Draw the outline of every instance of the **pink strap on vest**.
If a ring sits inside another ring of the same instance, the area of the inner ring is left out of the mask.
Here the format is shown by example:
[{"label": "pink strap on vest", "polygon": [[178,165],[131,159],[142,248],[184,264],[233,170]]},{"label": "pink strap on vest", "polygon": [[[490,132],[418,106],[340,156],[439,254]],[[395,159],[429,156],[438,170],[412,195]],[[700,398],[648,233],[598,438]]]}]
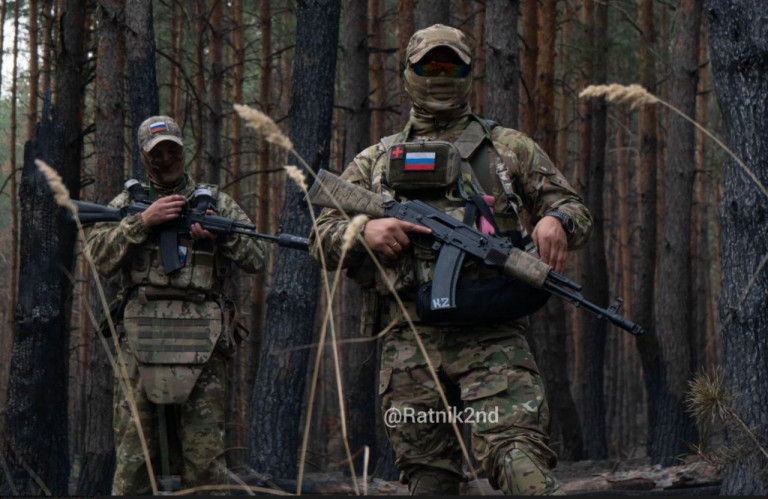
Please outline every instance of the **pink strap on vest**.
[{"label": "pink strap on vest", "polygon": [[[495,230],[491,223],[482,215],[477,219],[477,226],[478,230],[485,235],[495,235]],[[491,214],[494,214],[494,197],[490,195],[485,194],[481,196],[485,202],[488,206]]]}]

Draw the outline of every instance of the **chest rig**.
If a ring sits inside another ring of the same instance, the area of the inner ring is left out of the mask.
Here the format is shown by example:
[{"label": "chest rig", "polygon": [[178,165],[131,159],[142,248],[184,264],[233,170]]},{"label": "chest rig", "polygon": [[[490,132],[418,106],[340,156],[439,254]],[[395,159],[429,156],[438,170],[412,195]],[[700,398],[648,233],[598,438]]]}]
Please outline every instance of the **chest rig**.
[{"label": "chest rig", "polygon": [[[178,267],[169,272],[162,262],[160,248],[163,230],[149,234],[149,239],[132,254],[127,276],[130,283],[130,290],[123,314],[125,338],[131,350],[149,400],[157,404],[181,404],[187,399],[224,330],[222,309],[216,299],[228,270],[228,264],[219,254],[213,241],[178,238]],[[215,209],[218,186],[199,183],[189,203],[196,209]],[[149,204],[160,196],[134,180],[125,183],[132,202]],[[170,231],[174,238],[173,243],[177,245],[176,234]]]},{"label": "chest rig", "polygon": [[[405,141],[410,131],[409,127],[385,142],[386,162],[382,174],[382,190],[391,189],[390,194],[406,199],[418,199],[428,203],[468,225],[472,225],[482,232],[507,238],[519,249],[533,248],[533,244],[519,215],[521,200],[515,192],[509,169],[493,145],[491,131],[494,124],[473,116],[468,125],[454,142],[417,140]],[[438,324],[448,322],[496,323],[518,319],[531,313],[530,301],[522,295],[529,290],[479,261],[464,261],[464,253],[457,250],[454,258],[440,258],[429,236],[413,234],[412,238],[414,279],[417,286],[415,298],[417,314],[422,322]],[[455,290],[457,307],[448,309],[438,303],[439,297],[448,296],[449,290]],[[546,298],[542,295],[536,297],[535,308],[541,305]]]}]

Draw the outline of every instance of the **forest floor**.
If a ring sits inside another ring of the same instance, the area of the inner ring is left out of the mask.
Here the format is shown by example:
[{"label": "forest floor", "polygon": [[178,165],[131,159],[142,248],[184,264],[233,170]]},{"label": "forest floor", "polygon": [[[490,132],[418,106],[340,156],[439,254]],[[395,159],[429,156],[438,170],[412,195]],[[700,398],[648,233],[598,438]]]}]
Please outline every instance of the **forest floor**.
[{"label": "forest floor", "polygon": [[[627,459],[625,460],[587,460],[572,462],[560,462],[555,470],[564,492],[568,495],[692,495],[701,496],[718,495],[721,477],[715,467],[703,461],[693,459],[680,465],[663,468],[658,465],[651,465],[647,459]],[[311,494],[355,494],[351,480],[340,472],[307,473],[302,489],[302,493]],[[407,486],[395,481],[387,481],[376,478],[369,481],[367,488],[368,495],[408,495]],[[461,495],[501,495],[501,491],[494,491],[484,477],[477,481],[471,481],[462,485]],[[281,483],[283,490],[291,490],[289,483]],[[363,493],[362,477],[358,477],[358,485]]]}]

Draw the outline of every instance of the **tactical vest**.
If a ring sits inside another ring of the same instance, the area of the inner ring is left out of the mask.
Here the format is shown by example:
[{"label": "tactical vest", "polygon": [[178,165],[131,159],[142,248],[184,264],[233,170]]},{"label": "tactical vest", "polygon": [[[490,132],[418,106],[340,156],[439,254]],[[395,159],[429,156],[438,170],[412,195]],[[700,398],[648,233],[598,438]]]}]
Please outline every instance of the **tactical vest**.
[{"label": "tactical vest", "polygon": [[[220,255],[214,242],[206,240],[179,239],[179,258],[183,264],[182,268],[170,274],[165,274],[160,254],[157,234],[150,234],[146,243],[136,250],[132,256],[126,282],[135,290],[143,287],[154,295],[166,295],[181,298],[188,298],[198,301],[202,298],[218,295],[222,286],[229,274],[230,263]],[[211,184],[198,184],[195,189],[208,189],[216,200],[218,196],[218,186]],[[146,201],[150,203],[157,199],[146,186],[142,185]],[[132,201],[139,201],[136,196],[132,195]]]},{"label": "tactical vest", "polygon": [[[379,148],[381,154],[374,162],[372,174],[372,190],[401,200],[419,199],[468,224],[474,225],[479,214],[486,214],[490,216],[497,234],[510,239],[516,246],[530,251],[535,248],[520,215],[522,201],[515,191],[509,160],[497,152],[490,133],[495,124],[472,115],[468,125],[456,141],[452,143],[441,141],[406,141],[410,131],[410,123],[399,133],[382,139]],[[426,285],[431,282],[438,253],[433,248],[433,239],[428,235],[410,234],[412,245],[396,261],[382,260],[387,278],[403,297],[412,319],[418,316],[415,303]],[[389,288],[379,272],[365,268],[352,270],[350,276],[360,282],[368,279],[375,286],[376,294],[367,292],[363,328],[369,331],[378,325],[386,323],[398,313],[393,304],[385,302],[384,310],[380,309],[380,297],[389,295]],[[481,262],[466,259],[460,274],[462,280],[492,282],[495,289],[510,288],[500,282],[500,271],[486,266]],[[493,214],[482,212],[478,198],[485,193],[493,196]]]},{"label": "tactical vest", "polygon": [[[468,224],[474,224],[480,208],[471,198],[485,194],[494,196],[493,217],[498,235],[510,238],[515,245],[530,249],[532,242],[519,215],[522,202],[514,189],[508,166],[492,144],[491,129],[496,125],[473,115],[468,125],[456,141],[452,143],[441,141],[406,141],[411,129],[410,122],[401,133],[382,138],[380,146],[383,155],[375,160],[372,175],[372,186],[375,191],[402,199],[419,199]],[[432,237],[416,234],[411,234],[412,248],[385,269],[398,291],[403,291],[431,280],[437,253],[432,247]],[[462,270],[462,278],[477,279],[499,275],[498,271],[468,260]],[[383,296],[389,293],[383,278],[376,277],[376,288]],[[465,213],[469,209],[473,210],[471,214]]]},{"label": "tactical vest", "polygon": [[[182,404],[188,397],[224,330],[222,309],[216,299],[229,272],[229,262],[220,255],[213,241],[179,239],[179,256],[183,267],[166,275],[161,261],[157,234],[151,233],[147,241],[133,252],[125,276],[130,287],[123,317],[123,328],[148,397],[151,402],[159,404]],[[153,202],[157,197],[143,184],[143,189],[132,189],[131,201]],[[215,201],[218,195],[218,185],[200,184],[195,189],[209,189]]]}]

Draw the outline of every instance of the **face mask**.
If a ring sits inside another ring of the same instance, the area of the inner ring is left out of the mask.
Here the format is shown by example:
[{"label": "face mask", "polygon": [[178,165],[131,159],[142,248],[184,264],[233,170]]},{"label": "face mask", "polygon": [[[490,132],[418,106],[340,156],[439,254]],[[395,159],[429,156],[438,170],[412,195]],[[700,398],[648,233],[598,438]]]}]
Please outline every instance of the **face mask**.
[{"label": "face mask", "polygon": [[471,74],[463,78],[454,78],[445,76],[429,77],[417,75],[409,65],[405,70],[405,87],[406,91],[413,101],[414,108],[422,114],[432,115],[443,118],[448,118],[461,115],[470,110],[469,99],[471,89],[472,78]]},{"label": "face mask", "polygon": [[141,160],[146,169],[148,178],[158,186],[167,188],[176,186],[184,176],[184,172],[183,149],[179,148],[178,153],[168,158],[164,158],[161,156],[154,157],[143,151],[141,153]]}]

